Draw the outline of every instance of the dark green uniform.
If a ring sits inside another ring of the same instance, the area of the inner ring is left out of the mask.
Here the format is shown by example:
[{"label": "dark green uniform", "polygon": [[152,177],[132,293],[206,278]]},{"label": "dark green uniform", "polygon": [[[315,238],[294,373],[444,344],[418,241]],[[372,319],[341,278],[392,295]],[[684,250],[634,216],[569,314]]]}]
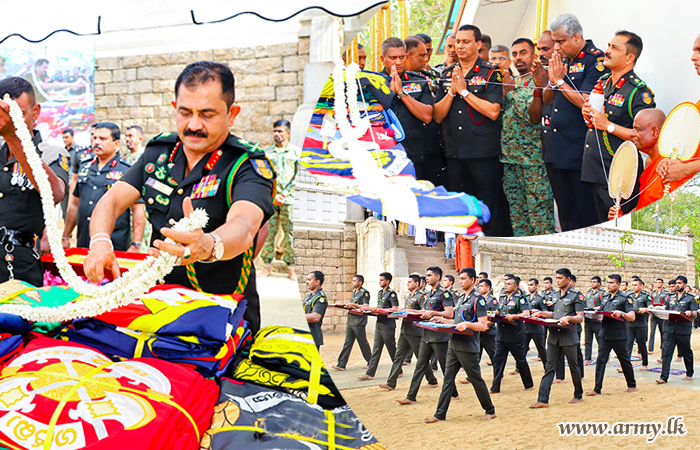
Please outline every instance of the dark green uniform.
[{"label": "dark green uniform", "polygon": [[[535,344],[538,352],[538,356],[541,360],[544,367],[546,367],[547,356],[546,353],[546,341],[545,326],[531,323],[525,323],[525,351],[527,355],[531,339]],[[528,297],[529,308],[531,312],[538,310],[541,311],[548,311],[546,299],[536,292]]]},{"label": "dark green uniform", "polygon": [[[538,402],[548,404],[552,385],[555,375],[557,363],[563,353],[569,363],[570,374],[574,385],[574,398],[582,399],[583,392],[577,347],[580,349],[580,341],[576,327],[568,328],[550,327],[547,348],[547,361],[546,370],[541,382],[538,395]],[[558,320],[566,316],[575,316],[584,309],[584,295],[569,286],[562,296],[561,290],[554,291],[551,300],[551,305],[547,308],[553,312],[553,318]]]},{"label": "dark green uniform", "polygon": [[[633,368],[626,348],[627,336],[627,329],[625,323],[615,319],[605,316],[602,323],[602,341],[599,348],[596,364],[596,381],[594,391],[599,394],[601,393],[606,365],[608,361],[611,350],[614,350],[624,374],[628,388],[632,388],[636,387],[636,381],[634,375]],[[609,312],[620,311],[624,314],[634,310],[633,300],[618,290],[613,296],[608,292],[603,297],[600,310]]]},{"label": "dark green uniform", "polygon": [[[662,350],[662,368],[661,379],[667,382],[675,347],[678,346],[679,351],[682,356],[686,369],[686,375],[691,378],[694,374],[694,367],[693,365],[694,357],[691,345],[692,322],[688,321],[675,321],[669,320],[664,323],[664,334]],[[678,300],[678,293],[670,293],[666,299],[665,309],[681,312],[698,310],[698,304],[690,293],[684,293]]]},{"label": "dark green uniform", "polygon": [[[339,356],[337,366],[341,368],[345,368],[347,364],[354,342],[357,341],[363,356],[368,364],[371,357],[371,350],[366,337],[366,332],[365,328],[367,323],[367,315],[348,314],[347,318],[345,342]],[[352,292],[351,303],[359,305],[370,305],[370,294],[364,287],[360,287]]]},{"label": "dark green uniform", "polygon": [[[498,323],[495,347],[495,356],[493,361],[494,377],[491,388],[491,392],[500,392],[500,387],[507,360],[508,352],[515,358],[516,366],[526,390],[534,386],[529,366],[526,359],[525,340],[525,324],[520,320],[515,320],[509,323],[502,321]],[[504,316],[511,314],[518,314],[525,311],[529,311],[529,305],[527,300],[520,289],[510,295],[506,293],[500,296],[498,309],[499,315]]]},{"label": "dark green uniform", "polygon": [[[656,316],[651,315],[650,320],[650,330],[648,352],[654,352],[654,345],[656,330],[658,326],[660,342],[662,339],[664,321]],[[650,295],[651,297],[653,306],[665,306],[666,299],[669,293],[663,288],[660,290],[652,290]]]},{"label": "dark green uniform", "polygon": [[[464,368],[468,380],[473,387],[480,403],[486,414],[495,414],[495,409],[490,397],[486,384],[481,375],[479,363],[481,348],[479,343],[480,333],[475,331],[472,335],[453,334],[451,339],[448,351],[444,379],[435,417],[439,419],[444,420],[451,401],[451,397],[456,390],[455,379],[460,367]],[[479,318],[487,315],[485,299],[477,293],[477,289],[472,289],[468,296],[464,293],[458,299],[455,311],[454,320],[455,325],[464,322],[477,322]]]},{"label": "dark green uniform", "polygon": [[[495,356],[495,340],[497,332],[496,324],[492,322],[486,332],[480,332],[480,340],[479,340],[481,349],[486,351],[490,359],[491,363],[493,363]],[[485,296],[485,299],[487,313],[493,313],[498,310],[498,306],[499,304],[498,299],[493,296],[491,292]],[[481,359],[482,352],[480,350],[479,354]]]},{"label": "dark green uniform", "polygon": [[633,308],[635,312],[635,320],[626,322],[628,329],[628,337],[627,348],[630,360],[635,341],[636,341],[642,357],[642,366],[648,366],[648,355],[646,343],[647,339],[649,317],[650,313],[639,314],[639,308],[649,308],[653,306],[652,299],[646,291],[642,290],[638,295],[633,292],[628,297],[633,300]]},{"label": "dark green uniform", "polygon": [[[145,200],[148,218],[153,226],[153,239],[164,239],[159,230],[170,226],[183,217],[182,204],[185,197],[191,197],[193,207],[206,209],[209,217],[208,223],[203,232],[212,232],[224,224],[231,206],[238,201],[248,201],[259,207],[263,213],[263,225],[273,213],[272,195],[273,191],[274,170],[260,147],[230,134],[219,149],[203,156],[193,169],[186,174],[187,160],[176,133],[165,133],[151,140],[142,155],[121,180],[136,188]],[[257,234],[251,247],[234,258],[210,264],[199,262],[186,266],[175,267],[171,273],[164,278],[166,282],[217,294],[243,294],[249,303],[244,318],[249,322],[253,335],[260,329],[260,303],[256,288],[255,268],[252,261],[257,241]]]},{"label": "dark green uniform", "polygon": [[[396,349],[395,332],[396,319],[392,319],[382,316],[378,316],[375,328],[374,339],[369,365],[366,375],[373,377],[376,373],[383,348],[385,345],[393,364],[395,358]],[[389,309],[400,306],[397,295],[392,289],[388,287],[379,291],[377,295],[378,301],[378,307]]]},{"label": "dark green uniform", "polygon": [[[585,328],[585,355],[584,359],[587,361],[591,361],[592,355],[592,347],[593,337],[595,337],[598,347],[600,347],[601,337],[601,322],[594,319],[584,318]],[[605,291],[600,288],[596,289],[589,289],[585,296],[585,309],[590,310],[597,309],[601,304],[603,295]]]},{"label": "dark green uniform", "polygon": [[[0,283],[13,278],[24,281],[39,287],[43,285],[43,270],[40,258],[39,237],[46,226],[39,193],[31,183],[13,155],[10,159],[8,145],[4,141],[0,149],[0,209],[2,213],[0,220],[0,268]],[[38,131],[34,131],[33,140],[35,150],[43,160],[65,184],[67,193],[68,187],[68,159],[63,148],[44,144]]]},{"label": "dark green uniform", "polygon": [[320,288],[314,292],[309,293],[304,300],[304,310],[305,314],[317,313],[321,315],[321,319],[317,322],[312,323],[308,323],[309,328],[317,347],[323,346],[323,341],[322,324],[328,304],[327,297],[323,290]]},{"label": "dark green uniform", "polygon": [[[408,393],[406,398],[415,401],[420,384],[423,377],[430,369],[430,360],[434,353],[436,354],[444,376],[445,371],[447,350],[449,343],[450,335],[445,333],[424,329],[415,368]],[[445,307],[454,307],[454,299],[442,286],[438,285],[435,289],[430,291],[425,298],[425,305],[424,309],[430,311],[445,311]],[[455,388],[452,396],[457,396]]]}]

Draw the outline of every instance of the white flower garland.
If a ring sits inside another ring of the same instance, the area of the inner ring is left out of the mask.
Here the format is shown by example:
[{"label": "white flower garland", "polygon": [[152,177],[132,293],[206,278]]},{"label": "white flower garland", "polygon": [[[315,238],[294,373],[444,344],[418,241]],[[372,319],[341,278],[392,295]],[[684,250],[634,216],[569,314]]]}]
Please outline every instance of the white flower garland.
[{"label": "white flower garland", "polygon": [[[61,276],[73,290],[82,295],[80,300],[56,308],[36,306],[0,304],[0,312],[19,315],[30,321],[45,322],[65,322],[77,318],[95,316],[132,302],[173,270],[177,257],[163,251],[158,258],[149,257],[135,266],[120,278],[104,286],[96,286],[85,282],[75,273],[67,259],[62,244],[62,234],[57,226],[57,217],[50,183],[39,156],[35,151],[31,135],[25,124],[22,112],[17,103],[6,95],[4,99],[10,106],[10,114],[27,160],[35,178],[41,198],[49,244]],[[191,231],[205,227],[209,219],[205,210],[198,208],[190,216],[182,219],[172,227],[177,231]],[[166,242],[175,242],[167,238]]]}]

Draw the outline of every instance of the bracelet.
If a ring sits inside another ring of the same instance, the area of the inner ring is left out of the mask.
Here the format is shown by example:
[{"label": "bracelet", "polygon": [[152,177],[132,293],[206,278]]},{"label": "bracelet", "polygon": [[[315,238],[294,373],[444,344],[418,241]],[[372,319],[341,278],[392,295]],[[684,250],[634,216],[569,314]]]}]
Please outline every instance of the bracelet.
[{"label": "bracelet", "polygon": [[448,91],[447,93],[449,93],[447,94],[454,98],[455,96],[456,98],[456,94],[452,94],[452,93]]},{"label": "bracelet", "polygon": [[61,239],[66,240],[66,239],[70,240],[70,237],[65,237],[65,236]]},{"label": "bracelet", "polygon": [[91,239],[90,242],[89,247],[91,248],[92,243],[94,242],[105,241],[110,243],[110,246],[113,251],[114,248],[111,239],[105,238],[99,238],[95,239]]},{"label": "bracelet", "polygon": [[102,235],[107,236],[105,237],[110,238],[112,237],[108,234],[104,232],[99,232],[92,236],[91,235],[91,240],[97,236]]}]

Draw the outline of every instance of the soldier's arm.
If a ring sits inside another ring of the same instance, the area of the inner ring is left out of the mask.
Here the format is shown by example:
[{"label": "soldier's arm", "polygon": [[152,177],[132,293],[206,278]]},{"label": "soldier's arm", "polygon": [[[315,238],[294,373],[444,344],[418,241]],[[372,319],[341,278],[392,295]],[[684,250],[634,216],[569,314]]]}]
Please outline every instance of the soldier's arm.
[{"label": "soldier's arm", "polygon": [[77,221],[77,213],[79,205],[79,197],[74,194],[76,193],[70,193],[69,203],[67,207],[64,227],[63,238],[63,244],[64,248],[68,248],[69,246],[70,237],[76,225]]},{"label": "soldier's arm", "polygon": [[423,103],[415,99],[409,95],[405,95],[402,99],[396,101],[402,101],[411,113],[417,118],[426,124],[430,123],[433,118],[433,105]]},{"label": "soldier's arm", "polygon": [[491,72],[486,89],[486,94],[484,99],[478,97],[474,95],[470,95],[462,99],[465,101],[476,110],[493,121],[497,120],[500,114],[501,110],[502,94],[503,92],[501,84],[495,84],[503,79],[499,68]]},{"label": "soldier's arm", "polygon": [[307,323],[315,323],[319,322],[322,318],[322,314],[314,312],[312,313],[305,314]]},{"label": "soldier's arm", "polygon": [[[447,116],[452,105],[454,98],[450,89],[450,93],[446,95],[441,99],[434,104],[433,111],[433,118],[437,123],[441,123]],[[438,97],[440,96],[442,91],[438,92]]]},{"label": "soldier's arm", "polygon": [[[133,242],[142,242],[145,228],[146,221],[145,206],[144,203],[137,203],[131,206],[132,212],[132,238]],[[138,249],[130,245],[129,251],[138,251]]]}]

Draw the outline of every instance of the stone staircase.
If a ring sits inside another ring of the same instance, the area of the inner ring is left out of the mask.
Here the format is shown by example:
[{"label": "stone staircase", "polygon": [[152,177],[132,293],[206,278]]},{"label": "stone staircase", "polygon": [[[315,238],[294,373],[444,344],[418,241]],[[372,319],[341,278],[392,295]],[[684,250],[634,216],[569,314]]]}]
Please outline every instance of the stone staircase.
[{"label": "stone staircase", "polygon": [[441,267],[443,271],[443,275],[452,274],[455,278],[455,284],[454,288],[458,290],[459,286],[457,282],[458,275],[455,269],[455,258],[445,258],[445,244],[441,242],[437,243],[436,247],[419,247],[414,245],[414,238],[405,236],[396,236],[396,241],[397,247],[405,251],[408,263],[408,274],[417,273],[423,276],[426,272],[426,269],[431,266],[437,266]]}]

